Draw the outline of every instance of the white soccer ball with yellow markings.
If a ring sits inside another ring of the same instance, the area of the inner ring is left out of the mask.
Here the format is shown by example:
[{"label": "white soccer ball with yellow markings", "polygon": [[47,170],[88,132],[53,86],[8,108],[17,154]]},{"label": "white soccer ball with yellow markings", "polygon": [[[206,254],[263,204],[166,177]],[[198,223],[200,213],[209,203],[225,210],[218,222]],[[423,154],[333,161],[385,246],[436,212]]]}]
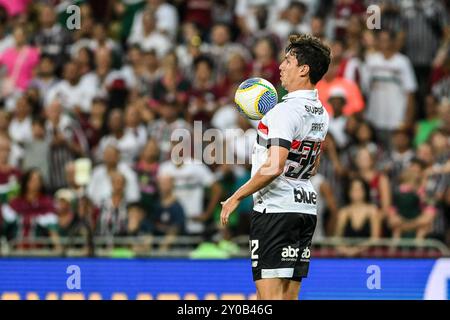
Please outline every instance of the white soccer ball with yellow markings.
[{"label": "white soccer ball with yellow markings", "polygon": [[237,110],[246,117],[253,120],[259,120],[271,109],[277,104],[278,98],[277,92],[274,86],[268,81],[262,78],[255,77],[248,79],[241,83],[236,91],[234,100]]}]

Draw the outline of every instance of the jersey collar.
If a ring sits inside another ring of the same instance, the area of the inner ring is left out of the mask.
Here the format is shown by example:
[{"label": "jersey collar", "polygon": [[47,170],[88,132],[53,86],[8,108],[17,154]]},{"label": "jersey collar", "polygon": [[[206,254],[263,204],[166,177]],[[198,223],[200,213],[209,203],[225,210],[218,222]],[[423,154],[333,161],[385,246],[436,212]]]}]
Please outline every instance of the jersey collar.
[{"label": "jersey collar", "polygon": [[282,101],[283,100],[294,98],[302,98],[312,100],[317,100],[318,98],[318,90],[316,89],[312,89],[314,90],[297,90],[289,93],[282,97]]}]

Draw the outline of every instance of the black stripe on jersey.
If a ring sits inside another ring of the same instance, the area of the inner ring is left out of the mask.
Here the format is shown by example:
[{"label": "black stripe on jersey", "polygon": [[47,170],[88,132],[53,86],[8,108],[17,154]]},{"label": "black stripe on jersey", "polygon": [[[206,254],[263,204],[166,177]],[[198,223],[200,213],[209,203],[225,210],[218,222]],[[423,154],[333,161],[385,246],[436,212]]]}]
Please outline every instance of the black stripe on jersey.
[{"label": "black stripe on jersey", "polygon": [[267,148],[269,148],[271,146],[280,146],[285,148],[289,150],[291,149],[291,141],[285,139],[279,138],[272,138],[267,140]]},{"label": "black stripe on jersey", "polygon": [[288,155],[287,160],[293,161],[296,162],[300,162],[302,156],[301,154],[297,154],[292,152],[289,152]]}]

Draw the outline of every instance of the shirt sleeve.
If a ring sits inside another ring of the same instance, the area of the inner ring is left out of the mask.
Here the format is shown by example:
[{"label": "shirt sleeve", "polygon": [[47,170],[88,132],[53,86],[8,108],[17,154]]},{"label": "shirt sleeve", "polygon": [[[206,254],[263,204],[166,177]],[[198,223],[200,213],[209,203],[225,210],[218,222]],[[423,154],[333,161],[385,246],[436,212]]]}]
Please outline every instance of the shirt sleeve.
[{"label": "shirt sleeve", "polygon": [[287,110],[288,106],[278,105],[267,113],[266,118],[268,130],[268,135],[267,148],[275,145],[284,147],[290,149],[292,141],[294,140],[298,128],[303,125],[303,119],[299,120],[299,118],[294,116]]},{"label": "shirt sleeve", "polygon": [[417,89],[417,82],[413,68],[409,59],[405,58],[403,65],[404,66],[404,70],[402,70],[402,77],[401,77],[404,90],[410,93],[415,92]]},{"label": "shirt sleeve", "polygon": [[216,180],[214,175],[211,171],[207,166],[203,164],[199,164],[198,167],[198,173],[200,180],[201,178],[201,183],[204,187],[208,187],[212,185],[215,181]]}]

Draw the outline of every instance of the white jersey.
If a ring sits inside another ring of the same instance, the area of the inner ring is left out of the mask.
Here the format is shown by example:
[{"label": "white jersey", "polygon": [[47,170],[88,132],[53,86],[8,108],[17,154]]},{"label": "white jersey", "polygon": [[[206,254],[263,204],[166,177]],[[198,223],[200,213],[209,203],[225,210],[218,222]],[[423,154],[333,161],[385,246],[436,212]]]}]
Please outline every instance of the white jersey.
[{"label": "white jersey", "polygon": [[319,162],[318,158],[328,129],[329,117],[327,112],[319,100],[317,90],[298,90],[285,95],[282,102],[278,104],[265,115],[259,123],[257,141],[254,146],[252,157],[252,177],[267,159],[268,149],[270,145],[278,145],[289,149],[289,154],[282,174],[268,185],[257,192],[253,195],[254,203],[254,210],[258,212],[277,213],[284,213],[291,212],[311,214],[316,214],[317,200],[317,194],[309,180]]}]

